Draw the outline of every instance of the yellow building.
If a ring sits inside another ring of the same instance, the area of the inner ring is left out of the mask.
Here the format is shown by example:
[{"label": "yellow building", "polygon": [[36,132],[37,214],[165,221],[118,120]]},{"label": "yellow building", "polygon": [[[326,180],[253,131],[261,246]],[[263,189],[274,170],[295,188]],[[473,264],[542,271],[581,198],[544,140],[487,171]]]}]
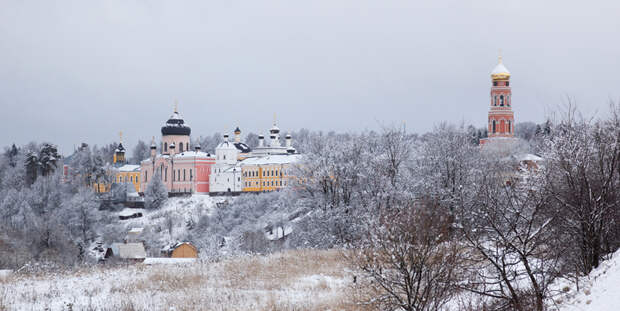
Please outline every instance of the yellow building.
[{"label": "yellow building", "polygon": [[[115,151],[113,158],[113,167],[108,170],[108,174],[113,177],[112,183],[130,183],[135,187],[136,192],[140,193],[140,165],[134,165],[126,164],[125,149],[122,143],[122,131],[120,135],[121,141]],[[101,183],[95,183],[93,186],[95,192],[104,193],[110,191],[111,184]]]},{"label": "yellow building", "polygon": [[275,191],[287,186],[290,182],[292,177],[291,173],[294,163],[300,160],[301,155],[297,154],[283,154],[279,155],[273,155],[262,157],[247,158],[239,163],[241,167],[243,182],[243,192],[260,192]]},{"label": "yellow building", "polygon": [[133,165],[127,164],[115,169],[115,176],[114,183],[131,183],[134,187],[137,193],[141,192],[140,185],[140,165]]}]

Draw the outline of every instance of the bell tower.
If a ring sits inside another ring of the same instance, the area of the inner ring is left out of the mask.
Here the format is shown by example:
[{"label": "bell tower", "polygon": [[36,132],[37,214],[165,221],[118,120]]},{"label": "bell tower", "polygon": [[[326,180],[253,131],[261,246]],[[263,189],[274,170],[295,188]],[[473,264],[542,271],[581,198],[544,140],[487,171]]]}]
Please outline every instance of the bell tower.
[{"label": "bell tower", "polygon": [[490,106],[488,114],[488,138],[481,141],[482,145],[490,140],[496,138],[514,138],[514,113],[512,110],[512,98],[510,82],[510,73],[504,65],[500,54],[497,66],[493,70],[491,74],[492,82],[490,97]]}]

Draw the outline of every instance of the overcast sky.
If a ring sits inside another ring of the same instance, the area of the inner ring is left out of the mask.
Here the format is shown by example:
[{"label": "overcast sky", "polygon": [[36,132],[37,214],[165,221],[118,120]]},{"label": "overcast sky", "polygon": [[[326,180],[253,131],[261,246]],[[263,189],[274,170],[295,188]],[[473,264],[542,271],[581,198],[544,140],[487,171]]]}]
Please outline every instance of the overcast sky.
[{"label": "overcast sky", "polygon": [[489,102],[490,74],[501,48],[506,67],[511,71],[516,122],[529,121],[540,122],[569,95],[585,112],[605,111],[610,99],[620,99],[620,1],[473,1],[363,1],[359,0],[253,1],[19,1],[0,0],[0,146],[34,140],[55,142],[66,155],[81,141],[99,145],[117,140],[121,129],[130,150],[138,139],[149,140],[160,135],[160,127],[171,114],[175,99],[194,137],[232,131],[237,125],[243,130],[264,133],[271,125],[275,111],[282,131],[298,129],[356,131],[405,122],[409,130],[423,133],[442,121],[471,123],[480,127],[485,125]]}]

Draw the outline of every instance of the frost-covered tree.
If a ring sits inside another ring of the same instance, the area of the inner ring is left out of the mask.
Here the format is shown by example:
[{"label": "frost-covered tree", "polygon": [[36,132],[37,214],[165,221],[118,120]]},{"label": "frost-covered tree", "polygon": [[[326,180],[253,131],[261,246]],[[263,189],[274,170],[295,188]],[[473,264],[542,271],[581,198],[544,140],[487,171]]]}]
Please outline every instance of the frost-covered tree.
[{"label": "frost-covered tree", "polygon": [[214,154],[215,153],[215,149],[219,143],[221,143],[223,137],[221,133],[217,132],[212,135],[213,136],[208,136],[204,137],[200,143],[202,151],[208,153]]},{"label": "frost-covered tree", "polygon": [[150,143],[148,146],[144,141],[140,140],[139,140],[133,149],[131,161],[131,163],[135,164],[139,164],[142,160],[150,158]]},{"label": "frost-covered tree", "polygon": [[558,227],[557,234],[563,236],[566,242],[575,252],[571,259],[576,270],[586,273],[597,267],[604,256],[620,247],[619,225],[620,195],[620,103],[612,106],[608,118],[593,120],[580,117],[574,107],[570,107],[561,121],[549,131],[543,144],[545,161],[546,181],[546,189],[551,197],[555,213],[563,215],[562,222]]},{"label": "frost-covered tree", "polygon": [[503,161],[493,158],[489,161],[482,163],[484,167],[481,172],[475,174],[473,181],[476,186],[476,193],[463,206],[459,205],[456,212],[457,218],[456,225],[461,242],[467,249],[463,253],[467,257],[466,280],[460,284],[468,290],[491,299],[490,303],[499,309],[526,310],[544,310],[547,301],[550,297],[549,287],[559,274],[560,256],[565,249],[554,234],[553,227],[558,220],[557,215],[547,213],[549,199],[544,190],[544,176],[540,171],[523,168],[515,172],[515,165],[510,161]]},{"label": "frost-covered tree", "polygon": [[79,189],[79,191],[68,200],[63,203],[63,208],[67,215],[67,220],[70,226],[71,232],[76,239],[85,246],[92,242],[96,235],[96,226],[101,216],[98,209],[99,205],[96,197],[91,189],[83,187]]},{"label": "frost-covered tree", "polygon": [[26,165],[28,184],[31,184],[35,182],[38,176],[47,176],[53,173],[57,167],[57,163],[60,159],[60,155],[58,154],[57,147],[48,143],[43,143],[40,147],[32,148],[27,154],[24,165]]},{"label": "frost-covered tree", "polygon": [[473,141],[464,128],[442,123],[431,132],[423,135],[421,144],[415,158],[414,178],[411,182],[416,184],[416,192],[437,200],[441,203],[451,206],[462,200],[462,196],[472,192],[468,189],[472,184],[470,178],[479,165],[480,148],[471,142]]},{"label": "frost-covered tree", "polygon": [[159,171],[156,172],[148,184],[145,193],[145,207],[149,209],[157,209],[161,207],[168,199],[168,193],[167,189],[162,180]]}]

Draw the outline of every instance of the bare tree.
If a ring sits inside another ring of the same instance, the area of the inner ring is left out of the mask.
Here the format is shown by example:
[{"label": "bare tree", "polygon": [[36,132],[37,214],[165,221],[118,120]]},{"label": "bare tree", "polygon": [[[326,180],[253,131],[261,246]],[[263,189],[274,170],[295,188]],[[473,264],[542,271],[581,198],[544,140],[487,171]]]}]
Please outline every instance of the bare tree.
[{"label": "bare tree", "polygon": [[468,278],[462,287],[475,293],[491,298],[491,304],[498,310],[544,310],[546,301],[549,297],[549,286],[557,276],[561,250],[553,231],[553,224],[557,221],[556,216],[546,213],[548,198],[541,187],[544,177],[540,172],[523,167],[515,171],[513,163],[508,163],[491,161],[483,164],[486,166],[476,178],[477,192],[463,209],[459,209],[459,232],[468,248]]},{"label": "bare tree", "polygon": [[376,224],[372,225],[365,242],[359,251],[354,252],[349,258],[363,273],[372,289],[370,300],[363,302],[384,310],[442,310],[447,301],[455,294],[459,257],[458,245],[450,240],[448,236],[449,218],[447,213],[443,213],[438,206],[428,206],[420,204],[416,207],[412,204],[384,211]]}]

